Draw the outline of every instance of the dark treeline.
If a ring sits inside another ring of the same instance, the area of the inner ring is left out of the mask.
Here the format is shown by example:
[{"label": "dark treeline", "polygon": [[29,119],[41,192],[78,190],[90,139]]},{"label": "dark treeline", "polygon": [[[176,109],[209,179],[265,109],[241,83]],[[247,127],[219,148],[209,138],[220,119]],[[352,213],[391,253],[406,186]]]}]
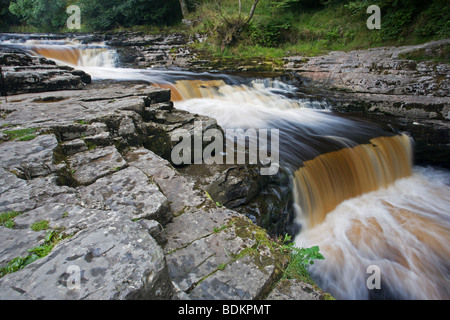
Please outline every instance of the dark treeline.
[{"label": "dark treeline", "polygon": [[0,0],[0,25],[3,30],[7,30],[16,25],[20,25],[29,26],[41,31],[59,31],[64,30],[68,16],[66,12],[66,8],[71,5],[78,5],[81,10],[83,29],[87,31],[101,31],[113,29],[119,27],[129,27],[141,25],[170,25],[181,21],[182,17],[180,2],[179,0],[16,0],[12,1],[8,0]]},{"label": "dark treeline", "polygon": [[[381,44],[409,39],[410,42],[450,37],[450,1],[445,0],[265,0],[0,0],[0,31],[67,32],[66,23],[68,16],[66,8],[71,5],[78,5],[81,10],[81,32],[103,31],[140,26],[180,26],[183,18],[193,21],[190,30],[207,34],[223,47],[244,39],[248,45],[258,45],[264,47],[279,47],[287,43],[319,42],[323,45],[335,44],[344,48],[347,44],[368,41],[372,44]],[[364,23],[367,18],[367,7],[371,5],[378,5],[382,13],[381,31],[368,34],[360,32],[366,27]],[[371,39],[357,39],[360,34]],[[320,26],[313,22],[322,19]]]}]

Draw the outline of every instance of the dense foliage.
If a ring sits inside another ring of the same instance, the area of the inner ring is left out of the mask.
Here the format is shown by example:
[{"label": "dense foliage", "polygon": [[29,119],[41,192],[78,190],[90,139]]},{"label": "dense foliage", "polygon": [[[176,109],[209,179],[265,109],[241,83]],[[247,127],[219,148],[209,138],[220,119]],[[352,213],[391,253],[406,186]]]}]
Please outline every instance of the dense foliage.
[{"label": "dense foliage", "polygon": [[450,30],[450,2],[446,0],[423,1],[413,0],[352,0],[346,7],[355,15],[364,15],[366,8],[370,5],[378,5],[381,9],[383,18],[381,28],[382,32],[377,33],[378,40],[395,40],[407,36],[409,32],[413,32],[420,36],[426,37],[435,36],[449,36]]},{"label": "dense foliage", "polygon": [[84,31],[101,31],[119,27],[128,27],[140,25],[169,25],[182,20],[181,12],[179,0],[74,0],[16,0],[10,1],[4,0],[0,0],[0,20],[5,27],[17,24],[18,20],[24,25],[33,27],[39,31],[64,31],[67,19],[69,16],[66,12],[66,8],[71,4],[79,5],[81,9],[81,18]]},{"label": "dense foliage", "polygon": [[66,8],[66,0],[54,0],[50,1],[42,0],[17,0],[11,2],[9,8],[11,13],[18,17],[22,21],[27,23],[27,24],[45,29],[57,28],[65,24],[67,17],[64,13]]},{"label": "dense foliage", "polygon": [[[3,31],[25,31],[30,32],[67,31],[65,23],[68,17],[66,7],[73,4],[80,6],[82,31],[86,32],[110,30],[123,27],[176,25],[177,30],[183,30],[192,33],[203,33],[208,35],[209,42],[202,44],[209,50],[228,51],[236,49],[232,54],[239,54],[250,48],[266,48],[288,52],[294,52],[316,54],[323,50],[347,50],[382,45],[393,45],[417,43],[437,39],[450,37],[450,2],[446,0],[260,0],[59,0],[0,0],[0,25]],[[368,30],[365,23],[368,18],[367,9],[368,5],[378,5],[382,13],[380,30]],[[183,17],[193,23],[187,27],[180,24]],[[256,9],[249,20],[252,6],[256,3]]]},{"label": "dense foliage", "polygon": [[[228,57],[239,56],[243,58],[253,56],[263,56],[280,57],[289,54],[312,55],[320,54],[330,50],[351,50],[386,45],[404,45],[420,43],[432,40],[450,37],[450,2],[446,0],[430,0],[426,1],[416,0],[260,0],[255,14],[251,22],[246,25],[244,30],[240,30],[239,36],[234,36],[224,50],[223,45],[224,36],[229,38],[231,26],[223,23],[224,17],[230,21],[246,14],[254,0],[196,0],[197,5],[190,15],[195,27],[194,31],[208,34],[210,40],[209,44],[198,45],[199,49]],[[366,9],[371,5],[378,5],[381,10],[381,30],[368,30],[366,22],[370,16]]]},{"label": "dense foliage", "polygon": [[10,13],[9,8],[10,4],[10,0],[0,0],[0,30],[3,30],[9,27],[9,26],[17,24],[19,20],[16,16]]},{"label": "dense foliage", "polygon": [[90,29],[95,30],[105,30],[120,26],[129,27],[139,25],[148,25],[171,24],[181,19],[181,11],[178,0],[167,0],[163,1],[157,0],[80,0],[82,12],[82,15]]}]

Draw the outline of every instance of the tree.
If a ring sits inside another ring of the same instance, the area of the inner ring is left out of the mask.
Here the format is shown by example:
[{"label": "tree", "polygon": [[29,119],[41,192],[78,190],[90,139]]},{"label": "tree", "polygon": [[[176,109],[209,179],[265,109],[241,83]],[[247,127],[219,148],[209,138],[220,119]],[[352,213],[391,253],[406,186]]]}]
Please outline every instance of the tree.
[{"label": "tree", "polygon": [[0,26],[1,30],[6,30],[13,25],[15,25],[19,23],[20,22],[17,16],[13,15],[9,10],[10,2],[12,1],[8,0],[0,0]]},{"label": "tree", "polygon": [[65,24],[67,17],[65,10],[66,6],[66,0],[54,0],[50,1],[46,0],[16,0],[11,2],[9,8],[10,12],[20,18],[21,21],[44,31],[62,28]]},{"label": "tree", "polygon": [[188,15],[188,11],[186,1],[184,0],[179,0],[182,14],[184,19],[186,19],[187,15]]},{"label": "tree", "polygon": [[223,53],[225,47],[237,39],[246,26],[249,24],[255,14],[256,8],[260,0],[254,0],[253,4],[247,17],[243,18],[241,14],[241,0],[238,1],[239,9],[239,17],[225,17],[222,12],[220,4],[221,4],[221,0],[216,0],[218,8],[222,21],[222,25],[218,27],[217,31],[221,39],[221,49]]},{"label": "tree", "polygon": [[157,0],[79,0],[82,12],[83,21],[90,30],[107,30],[119,26],[129,27],[139,25],[166,25],[181,20],[181,12],[178,0],[167,0],[163,1]]}]

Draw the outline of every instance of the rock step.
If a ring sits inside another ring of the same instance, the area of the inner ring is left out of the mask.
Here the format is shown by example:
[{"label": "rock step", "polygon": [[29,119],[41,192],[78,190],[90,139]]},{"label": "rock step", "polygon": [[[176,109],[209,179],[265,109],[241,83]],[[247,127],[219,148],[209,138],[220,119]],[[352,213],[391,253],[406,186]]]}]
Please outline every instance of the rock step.
[{"label": "rock step", "polygon": [[[285,260],[275,248],[265,230],[258,227],[242,215],[212,202],[203,190],[180,174],[170,162],[157,154],[158,147],[152,151],[146,148],[153,137],[148,130],[153,124],[167,139],[181,129],[192,133],[195,120],[202,121],[204,129],[219,128],[215,120],[173,109],[169,101],[170,91],[139,85],[117,85],[104,88],[90,88],[80,91],[60,91],[57,95],[50,93],[16,95],[3,107],[10,112],[0,119],[1,132],[18,127],[39,128],[38,136],[29,141],[8,140],[0,144],[3,151],[0,155],[0,213],[15,211],[21,214],[14,219],[15,228],[10,229],[0,225],[1,268],[17,257],[30,254],[29,249],[47,244],[48,231],[57,234],[59,240],[49,254],[13,273],[7,274],[0,278],[0,299],[187,299],[256,299],[266,297],[279,277]],[[14,173],[14,168],[27,169],[27,163],[39,164],[27,177]],[[33,223],[46,221],[46,228],[37,232],[30,229]]]}]

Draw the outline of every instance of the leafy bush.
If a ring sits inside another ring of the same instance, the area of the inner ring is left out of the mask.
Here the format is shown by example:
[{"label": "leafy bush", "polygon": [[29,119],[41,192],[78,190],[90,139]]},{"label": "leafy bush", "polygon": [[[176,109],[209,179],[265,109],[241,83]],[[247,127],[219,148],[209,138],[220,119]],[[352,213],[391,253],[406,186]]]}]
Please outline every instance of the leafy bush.
[{"label": "leafy bush", "polygon": [[284,19],[277,17],[261,21],[250,25],[249,29],[253,41],[262,46],[269,47],[276,47],[280,45],[284,41],[283,36],[283,32],[289,30],[291,23],[288,19]]},{"label": "leafy bush", "polygon": [[11,2],[9,8],[10,12],[19,18],[22,22],[40,29],[40,30],[47,31],[64,27],[67,19],[66,8],[66,0],[54,0],[50,1],[44,0],[16,0]]},{"label": "leafy bush", "polygon": [[283,241],[283,248],[289,252],[289,263],[285,270],[283,278],[288,279],[308,279],[308,270],[310,266],[314,264],[314,260],[325,260],[324,256],[319,252],[320,248],[316,246],[309,248],[299,248],[295,246],[295,243],[291,242],[291,237],[287,235]]},{"label": "leafy bush", "polygon": [[12,1],[8,0],[0,0],[0,26],[3,30],[7,28],[9,26],[17,24],[20,22],[17,16],[11,14],[9,10],[10,2]]},{"label": "leafy bush", "polygon": [[129,27],[139,25],[154,25],[173,24],[181,19],[181,10],[178,0],[165,0],[165,1],[151,0],[79,0],[80,4],[83,22],[87,25],[88,29],[95,30],[107,30],[118,26]]},{"label": "leafy bush", "polygon": [[381,8],[382,19],[381,30],[372,33],[372,39],[376,42],[380,42],[392,40],[401,40],[409,36],[414,35],[425,37],[439,36],[444,37],[450,36],[450,6],[447,0],[418,1],[414,0],[397,0],[393,1],[387,0],[352,0],[345,7],[354,15],[358,15],[362,18],[366,16],[366,10],[369,5],[377,5]]},{"label": "leafy bush", "polygon": [[450,3],[446,0],[435,0],[423,13],[418,19],[416,31],[417,31],[418,35],[425,37],[431,37],[437,35],[445,37],[450,37]]}]

